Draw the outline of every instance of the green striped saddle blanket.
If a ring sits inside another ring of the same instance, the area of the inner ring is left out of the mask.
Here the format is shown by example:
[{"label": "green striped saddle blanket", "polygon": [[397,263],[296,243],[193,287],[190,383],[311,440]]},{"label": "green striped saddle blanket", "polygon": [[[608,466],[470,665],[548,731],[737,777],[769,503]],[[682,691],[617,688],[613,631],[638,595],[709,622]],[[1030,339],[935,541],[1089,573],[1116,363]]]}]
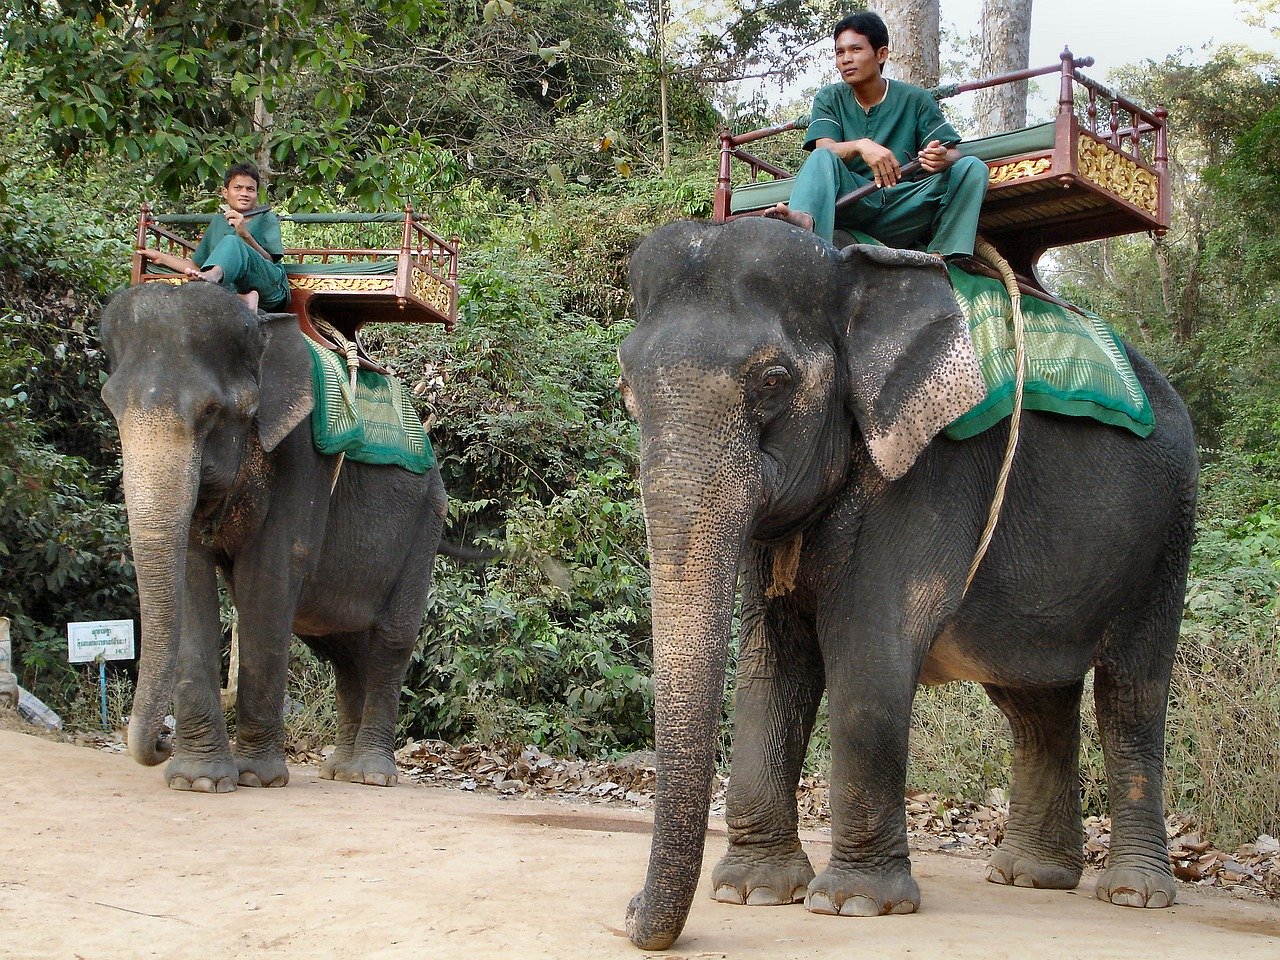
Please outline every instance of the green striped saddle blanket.
[{"label": "green striped saddle blanket", "polygon": [[317,450],[325,454],[344,454],[351,460],[370,464],[399,466],[416,473],[424,473],[436,464],[432,446],[407,392],[397,379],[365,370],[358,370],[356,391],[352,394],[345,358],[307,338],[312,356],[314,404],[312,415],[313,438]]},{"label": "green striped saddle blanket", "polygon": [[[1086,311],[1081,315],[1056,304],[1024,295],[1021,299],[1026,344],[1026,372],[1023,408],[1094,419],[1146,438],[1154,428],[1154,413],[1119,338],[1102,319]],[[988,388],[988,398],[946,428],[946,435],[956,441],[977,435],[1012,413],[1015,375],[1015,351],[1011,301],[1001,281],[948,268],[956,298],[968,321],[975,351]]]}]

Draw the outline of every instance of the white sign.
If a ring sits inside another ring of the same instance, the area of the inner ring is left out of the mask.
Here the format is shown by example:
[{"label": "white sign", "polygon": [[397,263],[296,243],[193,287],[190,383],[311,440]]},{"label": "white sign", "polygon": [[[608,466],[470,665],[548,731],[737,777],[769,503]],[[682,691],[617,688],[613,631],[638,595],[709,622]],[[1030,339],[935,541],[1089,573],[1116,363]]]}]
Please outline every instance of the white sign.
[{"label": "white sign", "polygon": [[135,655],[134,624],[133,620],[118,620],[114,621],[76,622],[67,624],[69,662],[74,663],[92,662],[101,657],[106,660],[132,659]]}]

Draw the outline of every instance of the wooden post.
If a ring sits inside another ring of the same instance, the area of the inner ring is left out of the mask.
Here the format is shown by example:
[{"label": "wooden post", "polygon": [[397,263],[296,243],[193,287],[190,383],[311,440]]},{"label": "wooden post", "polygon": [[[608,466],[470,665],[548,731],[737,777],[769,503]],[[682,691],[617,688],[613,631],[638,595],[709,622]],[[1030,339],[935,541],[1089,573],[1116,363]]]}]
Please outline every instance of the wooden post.
[{"label": "wooden post", "polygon": [[446,332],[452,332],[458,312],[458,300],[459,296],[457,284],[458,268],[458,256],[460,248],[460,236],[454,233],[450,238],[450,243],[452,247],[452,255],[450,259],[450,268],[449,273],[451,302],[446,324]]},{"label": "wooden post", "polygon": [[723,223],[728,219],[732,189],[731,184],[731,155],[733,148],[733,139],[727,127],[720,130],[720,140],[721,144],[719,168],[713,206],[713,221]]},{"label": "wooden post", "polygon": [[1064,51],[1060,54],[1061,68],[1061,78],[1059,108],[1059,114],[1065,112],[1074,113],[1073,82],[1074,58],[1068,47],[1064,47]]},{"label": "wooden post", "polygon": [[[1162,224],[1169,225],[1171,217],[1171,191],[1169,179],[1167,145],[1167,124],[1168,110],[1159,104],[1153,113],[1159,123],[1155,133],[1155,143],[1153,163],[1156,169],[1160,186],[1159,207],[1159,218]],[[1167,226],[1156,231],[1157,235],[1162,236],[1167,232]]]},{"label": "wooden post", "polygon": [[399,308],[403,310],[406,303],[405,299],[410,288],[411,270],[411,258],[410,253],[414,223],[412,202],[405,200],[405,217],[403,225],[401,246],[397,261],[397,277],[395,285]]},{"label": "wooden post", "polygon": [[146,246],[151,208],[148,202],[144,201],[141,206],[136,241],[131,263],[131,286],[141,283],[144,270],[144,262],[141,255],[138,251]]},{"label": "wooden post", "polygon": [[1073,75],[1075,67],[1075,60],[1069,48],[1065,46],[1060,56],[1060,67],[1061,79],[1060,84],[1059,107],[1055,122],[1055,137],[1053,171],[1061,177],[1060,182],[1065,186],[1069,182],[1066,176],[1076,170],[1076,121],[1074,109]]}]

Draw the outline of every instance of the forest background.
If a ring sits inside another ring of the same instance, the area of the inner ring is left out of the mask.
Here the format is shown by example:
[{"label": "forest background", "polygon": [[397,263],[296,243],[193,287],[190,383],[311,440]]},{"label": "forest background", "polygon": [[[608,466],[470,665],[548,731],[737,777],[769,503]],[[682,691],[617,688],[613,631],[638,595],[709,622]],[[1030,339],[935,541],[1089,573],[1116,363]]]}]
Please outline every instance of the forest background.
[{"label": "forest background", "polygon": [[[794,79],[835,16],[823,0],[711,0],[672,11],[659,0],[300,0],[289,4],[2,0],[0,81],[0,614],[11,617],[19,681],[77,725],[96,724],[95,680],[66,662],[66,622],[138,616],[115,430],[97,394],[105,376],[95,323],[103,299],[125,282],[140,201],[168,210],[211,210],[224,165],[251,152],[270,172],[271,202],[290,212],[398,208],[409,198],[438,232],[462,237],[462,315],[456,331],[390,326],[368,332],[374,351],[415,388],[451,497],[449,537],[505,547],[513,559],[475,569],[441,561],[401,704],[404,736],[532,742],[562,754],[609,755],[651,746],[650,626],[643,522],[636,484],[636,437],[615,391],[615,347],[631,328],[626,261],[636,241],[662,222],[710,213],[719,125],[745,130],[806,112],[811,90],[775,107],[745,78]],[[1175,224],[1166,238],[1127,237],[1056,251],[1041,269],[1060,294],[1103,315],[1168,374],[1192,410],[1203,465],[1199,525],[1168,722],[1168,802],[1226,845],[1280,832],[1280,449],[1280,61],[1244,47],[1221,47],[1196,60],[1182,54],[1125,66],[1108,79],[1140,103],[1169,107]],[[1011,750],[1005,721],[974,684],[921,690],[912,727],[911,787],[974,800],[1007,785]],[[298,646],[291,675],[289,730],[320,744],[334,729],[329,669]],[[1089,708],[1081,780],[1088,812],[1105,811],[1107,789]],[[942,79],[974,78],[976,37],[944,36]],[[132,677],[128,664],[112,666],[112,712],[127,713]],[[810,751],[809,770],[822,772],[830,757],[821,728]],[[285,242],[354,243],[358,236],[314,233]],[[731,656],[722,755],[727,760],[733,701]],[[774,146],[775,160],[796,161],[797,142]],[[1262,0],[1256,14],[1274,26],[1276,2]]]}]

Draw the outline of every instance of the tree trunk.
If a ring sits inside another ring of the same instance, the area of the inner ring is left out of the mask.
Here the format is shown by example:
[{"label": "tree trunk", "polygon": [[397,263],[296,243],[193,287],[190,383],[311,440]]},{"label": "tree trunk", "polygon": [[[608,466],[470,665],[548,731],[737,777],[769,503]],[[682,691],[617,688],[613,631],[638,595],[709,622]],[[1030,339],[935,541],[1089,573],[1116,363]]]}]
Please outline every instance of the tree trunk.
[{"label": "tree trunk", "polygon": [[[983,0],[979,74],[983,78],[1025,69],[1029,66],[1032,0]],[[977,92],[975,106],[980,136],[1026,127],[1027,80],[984,89]]]},{"label": "tree trunk", "polygon": [[890,55],[886,71],[886,76],[929,89],[938,84],[940,72],[940,37],[939,0],[876,0],[869,8],[880,14],[888,27]]}]

